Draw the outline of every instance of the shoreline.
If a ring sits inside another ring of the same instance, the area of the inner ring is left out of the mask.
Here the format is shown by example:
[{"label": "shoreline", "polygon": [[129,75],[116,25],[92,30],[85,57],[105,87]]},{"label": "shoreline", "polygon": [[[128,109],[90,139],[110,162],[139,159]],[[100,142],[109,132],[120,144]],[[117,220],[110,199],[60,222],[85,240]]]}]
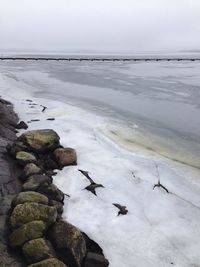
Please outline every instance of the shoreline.
[{"label": "shoreline", "polygon": [[[19,119],[13,110],[13,105],[9,102],[0,98],[0,114],[1,118],[0,131],[0,140],[1,144],[0,157],[2,154],[1,166],[5,165],[3,174],[7,174],[6,178],[1,179],[0,188],[1,197],[0,222],[0,253],[1,259],[0,264],[4,267],[10,266],[17,267],[25,267],[25,258],[28,266],[53,266],[64,267],[66,262],[68,267],[88,267],[94,264],[104,267],[109,265],[103,254],[102,250],[98,244],[77,228],[62,218],[64,196],[70,197],[58,189],[52,182],[56,174],[53,169],[62,169],[64,166],[75,165],[77,160],[75,150],[68,148],[64,149],[59,143],[59,136],[52,130],[33,130],[27,132],[27,139],[29,133],[36,136],[32,139],[44,142],[45,138],[50,138],[52,143],[48,143],[50,147],[47,149],[45,142],[41,148],[46,150],[44,155],[42,151],[29,148],[28,143],[21,144],[26,135],[26,131],[20,137],[16,137],[17,129],[27,129],[28,125]],[[58,164],[49,158],[52,149],[55,149]],[[33,153],[37,156],[39,162],[30,161],[29,157],[34,158]],[[42,219],[46,225],[41,233],[38,227],[42,227]],[[19,246],[23,246],[23,250],[24,256],[20,255]],[[61,154],[65,151],[70,158],[64,154]],[[40,144],[35,141],[36,147]],[[44,238],[50,239],[53,243],[45,239]],[[34,186],[38,183],[38,189]],[[49,211],[49,215],[44,214]],[[47,225],[51,225],[48,230]],[[31,246],[35,246],[34,251]],[[27,212],[26,216],[22,214]],[[21,158],[18,158],[19,153]],[[25,166],[23,171],[22,166]],[[40,172],[43,168],[43,173]],[[22,225],[20,221],[23,221]]]},{"label": "shoreline", "polygon": [[19,175],[20,171],[19,167],[17,166],[15,162],[7,153],[6,147],[8,143],[12,143],[16,138],[16,126],[19,120],[17,114],[13,110],[13,106],[11,103],[0,98],[0,114],[1,118],[0,127],[0,165],[1,169],[0,176],[0,229],[0,265],[6,267],[12,266],[15,267],[24,267],[25,265],[23,259],[18,256],[15,252],[10,250],[7,246],[8,231],[7,220],[11,202],[15,194],[19,193],[21,190],[21,186],[20,182],[16,177]]},{"label": "shoreline", "polygon": [[[98,132],[98,124],[102,125],[105,121],[94,120],[94,116],[84,111],[57,101],[53,101],[37,98],[27,94],[20,94],[14,102],[16,111],[20,114],[20,118],[29,123],[30,129],[54,128],[60,134],[62,145],[74,144],[79,156],[78,167],[74,166],[59,171],[54,183],[67,194],[72,197],[65,203],[63,217],[83,231],[99,244],[103,249],[111,267],[132,266],[128,263],[136,260],[143,267],[147,262],[151,267],[164,262],[141,254],[141,247],[136,244],[142,244],[142,251],[146,247],[160,253],[167,258],[174,253],[168,241],[171,235],[180,235],[186,231],[188,235],[185,241],[187,249],[191,249],[187,244],[188,240],[195,239],[196,244],[198,244],[193,231],[198,231],[195,226],[199,213],[197,209],[200,205],[199,192],[199,183],[189,171],[182,170],[157,158],[156,161],[161,179],[161,184],[169,190],[169,194],[159,187],[154,187],[158,181],[155,163],[152,158],[128,152],[118,147],[114,142],[110,142],[106,137]],[[97,197],[83,190],[88,184],[87,180],[79,173],[78,169],[89,171],[91,178],[100,184],[104,184],[104,188],[97,188]],[[125,216],[117,216],[117,210],[111,203],[118,203],[127,207],[129,213]],[[185,267],[189,264],[184,257],[179,255],[173,260]],[[162,213],[157,214],[155,210],[159,210],[161,204],[165,206]],[[190,223],[194,228],[189,228],[185,217],[190,216]],[[34,107],[27,102],[26,98],[33,99]],[[167,251],[161,248],[163,243],[169,247]],[[180,231],[174,231],[175,224],[180,226]],[[165,238],[160,233],[166,227]],[[159,222],[158,227],[153,227],[155,220]],[[149,246],[145,241],[150,234]],[[47,106],[46,111],[42,112],[43,106]],[[56,118],[50,122],[48,118]],[[137,259],[135,253],[132,251],[137,251]],[[182,212],[186,215],[181,217]],[[167,222],[169,227],[164,226]]]}]

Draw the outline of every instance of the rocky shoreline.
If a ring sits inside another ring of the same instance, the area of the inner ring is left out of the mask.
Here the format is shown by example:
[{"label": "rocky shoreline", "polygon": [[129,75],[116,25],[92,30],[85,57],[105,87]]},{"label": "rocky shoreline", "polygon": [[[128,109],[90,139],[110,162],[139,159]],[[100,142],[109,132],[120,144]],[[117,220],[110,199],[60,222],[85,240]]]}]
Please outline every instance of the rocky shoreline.
[{"label": "rocky shoreline", "polygon": [[[2,137],[2,151],[5,163],[9,162],[8,173],[6,183],[12,180],[13,184],[10,190],[1,195],[2,201],[7,203],[0,208],[5,207],[2,215],[4,219],[4,223],[2,227],[2,233],[6,237],[3,244],[5,248],[8,258],[5,253],[1,259],[0,266],[16,266],[43,267],[47,266],[62,267],[66,266],[71,267],[107,267],[109,264],[105,258],[100,247],[85,234],[81,232],[78,228],[62,219],[63,206],[65,197],[71,197],[66,195],[53,184],[53,176],[56,174],[54,169],[61,169],[66,166],[76,165],[77,161],[77,156],[76,151],[72,148],[64,148],[60,145],[58,133],[50,129],[28,131],[17,138],[15,137],[16,129],[22,128],[27,129],[28,126],[23,122],[17,124],[18,120],[17,115],[13,112],[11,104],[1,99],[2,121],[6,120],[7,124],[2,124],[0,134]],[[1,188],[1,192],[4,192],[5,183]],[[14,255],[21,255],[19,259]],[[8,261],[10,257],[13,261]],[[8,135],[6,131],[10,131]],[[5,226],[8,225],[9,229]]]}]

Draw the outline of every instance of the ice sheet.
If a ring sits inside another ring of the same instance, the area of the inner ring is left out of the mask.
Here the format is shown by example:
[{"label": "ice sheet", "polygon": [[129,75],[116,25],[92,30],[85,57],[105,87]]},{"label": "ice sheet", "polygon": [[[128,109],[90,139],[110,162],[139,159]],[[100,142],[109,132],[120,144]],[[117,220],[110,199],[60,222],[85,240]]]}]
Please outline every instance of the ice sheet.
[{"label": "ice sheet", "polygon": [[[94,240],[99,243],[110,263],[109,267],[149,267],[166,266],[192,267],[200,265],[200,256],[199,252],[200,242],[200,182],[193,169],[174,162],[154,153],[146,154],[138,149],[137,153],[126,150],[104,133],[105,129],[109,127],[117,129],[117,122],[113,126],[108,118],[97,115],[65,103],[43,98],[36,98],[32,95],[36,87],[31,79],[36,75],[29,73],[30,84],[23,84],[23,76],[17,81],[0,74],[0,94],[5,98],[12,101],[21,119],[27,122],[34,118],[41,121],[29,123],[29,129],[51,128],[57,131],[61,138],[61,145],[73,147],[77,150],[78,158],[78,165],[65,168],[54,177],[54,183],[64,192],[70,195],[70,199],[66,197],[63,215],[65,219],[74,224],[89,235]],[[77,169],[88,170],[91,177],[96,183],[101,183],[104,187],[96,190],[97,196],[83,189],[90,183]],[[117,203],[127,206],[128,214],[117,216],[119,210],[111,203]],[[166,187],[169,192],[161,188],[152,189],[159,179],[162,185]],[[37,105],[32,109],[26,99],[32,99]],[[56,121],[47,121],[48,117],[54,117]],[[48,107],[43,114],[41,105]]]}]

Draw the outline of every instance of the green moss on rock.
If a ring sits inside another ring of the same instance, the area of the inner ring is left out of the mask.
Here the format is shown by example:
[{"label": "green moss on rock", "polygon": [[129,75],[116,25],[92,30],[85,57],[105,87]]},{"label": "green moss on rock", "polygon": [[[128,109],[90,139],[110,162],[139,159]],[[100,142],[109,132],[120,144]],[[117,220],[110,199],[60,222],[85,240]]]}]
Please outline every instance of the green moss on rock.
[{"label": "green moss on rock", "polygon": [[52,259],[47,259],[34,264],[29,265],[26,267],[67,267],[67,265],[66,265],[62,262],[55,258],[50,258]]},{"label": "green moss on rock", "polygon": [[55,207],[51,206],[49,206],[32,202],[34,203],[26,203],[17,205],[14,209],[10,217],[10,225],[12,229],[18,228],[19,227],[26,223],[30,222],[34,220],[41,220],[45,222],[49,225],[54,222],[55,222],[57,215],[57,211]]},{"label": "green moss on rock", "polygon": [[17,151],[16,158],[17,162],[23,166],[24,166],[28,163],[36,163],[37,161],[36,157],[32,154],[24,151],[19,151],[18,153]]},{"label": "green moss on rock", "polygon": [[46,259],[55,257],[55,253],[53,248],[51,244],[48,240],[46,240],[43,238],[39,238],[37,239],[31,240],[24,244],[23,249],[22,249],[28,263],[33,263],[41,261]]},{"label": "green moss on rock", "polygon": [[12,203],[12,207],[14,207],[18,205],[19,204],[23,204],[27,202],[33,202],[42,204],[47,205],[48,205],[48,198],[44,195],[37,192],[29,191],[25,192],[22,192],[17,195],[13,200]]},{"label": "green moss on rock", "polygon": [[46,223],[42,221],[38,220],[37,220],[25,224],[13,231],[9,237],[9,242],[12,247],[17,247],[21,246],[26,242],[32,239],[34,239],[42,237],[46,229]]},{"label": "green moss on rock", "polygon": [[54,131],[50,129],[45,129],[43,130],[39,130],[29,131],[21,135],[18,139],[22,141],[26,144],[33,150],[39,152],[44,152],[57,148],[59,145],[59,139],[60,139],[57,133]]}]

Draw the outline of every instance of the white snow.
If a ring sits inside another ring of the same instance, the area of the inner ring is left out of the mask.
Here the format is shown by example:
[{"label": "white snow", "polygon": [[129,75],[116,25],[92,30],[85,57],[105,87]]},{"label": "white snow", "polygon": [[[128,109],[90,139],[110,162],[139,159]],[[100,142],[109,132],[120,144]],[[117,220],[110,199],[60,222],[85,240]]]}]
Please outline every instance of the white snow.
[{"label": "white snow", "polygon": [[[78,165],[65,168],[54,177],[54,183],[65,193],[69,194],[71,198],[66,198],[63,214],[64,218],[78,227],[98,243],[102,248],[110,263],[109,267],[163,267],[167,266],[192,267],[200,266],[200,181],[196,176],[196,171],[155,154],[146,154],[139,150],[135,153],[126,150],[117,143],[110,139],[105,130],[112,126],[108,119],[92,114],[81,109],[61,102],[33,97],[34,82],[31,78],[31,72],[25,73],[30,76],[30,84],[25,86],[23,82],[23,77],[18,81],[0,74],[0,92],[1,96],[13,102],[21,120],[28,121],[32,119],[40,119],[40,122],[33,122],[29,124],[29,129],[52,128],[57,131],[61,138],[61,145],[76,148],[78,156]],[[96,188],[97,196],[84,189],[90,182],[81,174],[78,169],[88,171],[92,179],[97,183],[101,183],[105,188]],[[128,214],[117,216],[119,210],[111,203],[117,203],[127,206]],[[162,184],[170,191],[169,195],[164,189],[156,187],[153,191],[154,185],[158,182],[159,177]],[[32,109],[26,99],[32,99],[37,105]],[[45,75],[41,74],[36,82],[43,82]],[[48,107],[43,114],[41,105]],[[55,121],[45,120],[54,116]],[[117,128],[117,122],[113,127]]]}]

